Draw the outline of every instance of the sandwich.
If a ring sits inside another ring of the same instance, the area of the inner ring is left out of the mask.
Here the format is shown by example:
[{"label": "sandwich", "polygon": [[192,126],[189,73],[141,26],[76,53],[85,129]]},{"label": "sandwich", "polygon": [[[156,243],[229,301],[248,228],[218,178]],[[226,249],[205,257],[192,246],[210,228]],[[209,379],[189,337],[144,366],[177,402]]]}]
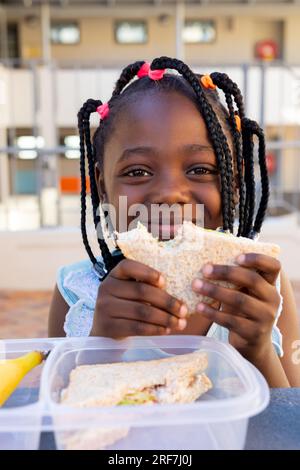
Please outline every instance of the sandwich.
[{"label": "sandwich", "polygon": [[[155,360],[79,366],[71,371],[69,385],[61,394],[61,404],[77,408],[116,406],[120,408],[125,405],[140,406],[153,406],[161,404],[192,403],[213,387],[212,383],[205,373],[208,363],[207,353],[196,351],[191,353]],[[64,450],[99,450],[108,448],[127,436],[130,431],[129,427],[117,425],[116,427],[109,426],[103,427],[91,427],[60,434]]]},{"label": "sandwich", "polygon": [[[127,232],[115,232],[117,244],[125,257],[134,260],[141,262],[157,270],[163,274],[166,280],[166,292],[184,302],[188,309],[188,315],[195,313],[197,304],[202,301],[212,303],[212,299],[195,293],[192,289],[192,281],[196,278],[203,278],[201,270],[206,263],[228,265],[234,265],[237,255],[253,252],[279,258],[280,247],[274,244],[259,242],[246,238],[213,230],[207,230],[185,220],[179,228],[175,237],[167,241],[160,241],[150,233],[144,225],[138,222],[137,227]],[[232,284],[224,282],[210,281],[232,289]]]},{"label": "sandwich", "polygon": [[61,404],[82,408],[87,407],[137,405],[171,404],[176,403],[191,403],[212,387],[211,382],[204,372],[208,364],[207,355],[203,352],[198,351],[187,354],[174,356],[166,358],[146,361],[78,366],[71,371],[69,385],[62,393]]}]

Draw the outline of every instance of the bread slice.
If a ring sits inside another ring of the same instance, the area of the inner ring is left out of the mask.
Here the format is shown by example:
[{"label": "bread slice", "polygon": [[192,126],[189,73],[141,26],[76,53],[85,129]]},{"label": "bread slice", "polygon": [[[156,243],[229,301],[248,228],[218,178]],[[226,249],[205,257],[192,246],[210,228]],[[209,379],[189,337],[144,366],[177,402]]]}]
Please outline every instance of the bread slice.
[{"label": "bread slice", "polygon": [[[212,387],[212,383],[204,372],[208,365],[207,353],[196,351],[189,354],[179,355],[155,360],[93,365],[85,365],[77,367],[70,373],[70,382],[67,389],[63,390],[61,398],[61,404],[81,408],[130,404],[125,400],[132,399],[133,395],[143,396],[142,403],[148,406],[157,403],[163,404],[186,403],[193,402]],[[121,439],[125,438],[130,431],[130,427],[94,427],[62,433],[61,440],[65,450],[89,450],[104,449],[111,446]],[[144,400],[146,394],[151,396],[150,400]]]},{"label": "bread slice", "polygon": [[[236,257],[241,254],[253,252],[267,255],[278,258],[280,250],[279,246],[274,244],[258,242],[250,239],[236,236],[212,230],[207,230],[197,226],[191,222],[185,221],[178,230],[176,237],[172,240],[166,241],[160,241],[152,236],[145,226],[138,222],[137,228],[126,232],[116,233],[117,244],[126,258],[141,262],[161,272],[166,280],[166,291],[170,294],[186,303],[190,315],[195,313],[197,303],[203,300],[211,304],[212,299],[196,294],[191,287],[192,281],[196,278],[202,278],[201,268],[207,263],[229,265],[234,265]],[[215,283],[229,287],[234,287],[227,283],[214,281]]]},{"label": "bread slice", "polygon": [[204,373],[208,363],[207,356],[204,352],[197,351],[192,353],[154,360],[120,363],[79,366],[71,372],[69,385],[62,393],[61,404],[78,407],[86,407],[109,406],[125,404],[127,400],[133,402],[133,397],[142,397],[141,404],[166,403],[187,403],[192,402],[212,387],[211,382]]}]

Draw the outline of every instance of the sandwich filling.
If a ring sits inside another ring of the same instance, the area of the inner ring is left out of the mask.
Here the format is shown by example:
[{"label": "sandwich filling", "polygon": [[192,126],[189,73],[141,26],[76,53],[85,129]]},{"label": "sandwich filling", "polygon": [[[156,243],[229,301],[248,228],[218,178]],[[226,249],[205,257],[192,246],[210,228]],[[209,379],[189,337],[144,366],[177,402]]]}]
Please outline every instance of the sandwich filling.
[{"label": "sandwich filling", "polygon": [[[147,404],[163,403],[169,401],[168,397],[175,394],[175,387],[178,387],[178,383],[171,382],[168,386],[165,384],[161,384],[150,387],[147,387],[141,390],[134,391],[126,393],[125,397],[117,405],[124,405]],[[202,377],[199,377],[197,373],[189,378],[189,383],[187,388],[187,392],[189,388],[197,385],[197,380]]]},{"label": "sandwich filling", "polygon": [[153,404],[158,402],[154,390],[150,390],[144,389],[145,390],[133,392],[126,394],[122,400],[117,404],[119,405],[134,405],[149,404]]},{"label": "sandwich filling", "polygon": [[72,370],[68,387],[62,391],[61,402],[66,405],[78,407],[138,405],[143,405],[183,403],[190,403],[198,399],[201,395],[209,390],[212,386],[211,382],[204,372],[208,364],[207,355],[201,351],[155,360],[93,365],[81,365]]}]

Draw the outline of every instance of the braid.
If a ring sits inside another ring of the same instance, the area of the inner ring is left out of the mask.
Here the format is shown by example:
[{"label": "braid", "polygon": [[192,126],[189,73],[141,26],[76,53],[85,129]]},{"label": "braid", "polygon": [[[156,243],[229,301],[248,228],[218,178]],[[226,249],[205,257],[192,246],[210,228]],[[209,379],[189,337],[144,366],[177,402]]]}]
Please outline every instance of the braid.
[{"label": "braid", "polygon": [[242,120],[245,116],[245,112],[243,98],[239,88],[236,83],[231,80],[227,74],[218,72],[214,72],[210,74],[210,75],[214,83],[221,89],[231,94],[234,98],[234,100],[238,109],[239,115]]},{"label": "braid", "polygon": [[266,157],[265,140],[263,131],[255,121],[252,121],[252,128],[253,134],[257,136],[259,142],[258,153],[259,164],[261,177],[261,198],[253,228],[254,233],[259,233],[266,213],[268,203],[269,195],[269,183],[268,172],[266,162]]},{"label": "braid", "polygon": [[[260,232],[267,208],[269,193],[269,183],[265,155],[265,141],[263,132],[256,122],[245,118],[245,113],[242,95],[237,85],[225,74],[216,72],[211,74],[211,78],[216,85],[224,91],[226,101],[228,106],[230,119],[232,124],[232,133],[235,145],[240,195],[240,203],[239,207],[240,213],[240,222],[238,235],[250,237]],[[254,211],[255,209],[255,185],[254,162],[254,150],[253,135],[257,135],[259,142],[259,147],[258,152],[262,190],[261,199],[255,221],[253,226]],[[243,150],[241,153],[240,144],[240,137],[237,131],[234,115],[234,110],[231,96],[233,96],[240,117],[242,121],[242,134]],[[245,175],[243,181],[242,168],[243,158],[245,163]],[[244,182],[246,187],[246,197],[244,194]]]},{"label": "braid", "polygon": [[137,61],[136,63],[130,64],[122,70],[121,74],[117,82],[116,83],[115,88],[112,94],[112,97],[116,97],[115,96],[120,94],[125,87],[136,75],[139,70],[145,62],[146,61]]},{"label": "braid", "polygon": [[89,120],[90,114],[96,111],[97,107],[103,103],[98,100],[93,100],[89,99],[85,104],[86,108],[84,112],[84,116],[85,118],[83,124],[84,124],[85,140],[89,173],[90,181],[91,193],[91,197],[93,210],[94,224],[96,229],[100,218],[97,214],[97,210],[100,202],[99,199],[95,177],[94,170],[94,165],[95,161],[93,149],[91,142],[90,133],[90,124]]},{"label": "braid", "polygon": [[233,176],[232,168],[228,164],[229,158],[231,161],[231,156],[229,147],[221,126],[213,109],[206,98],[203,90],[195,74],[190,70],[188,66],[181,61],[176,59],[171,59],[167,57],[163,57],[152,60],[151,69],[159,69],[168,68],[177,70],[187,81],[191,86],[197,96],[201,112],[205,121],[216,155],[220,171],[221,179],[222,208],[223,218],[223,229],[233,231],[233,215],[232,211],[233,201],[233,192],[232,190]]},{"label": "braid", "polygon": [[81,232],[84,245],[86,250],[93,265],[95,265],[97,261],[93,253],[89,244],[86,229],[86,183],[85,160],[84,133],[83,124],[83,118],[82,113],[84,110],[84,105],[78,113],[78,126],[80,141],[80,163],[81,185]]},{"label": "braid", "polygon": [[237,166],[237,170],[239,189],[239,226],[237,235],[240,236],[243,232],[245,221],[244,211],[245,209],[245,186],[243,174],[243,154],[241,144],[241,135],[237,128],[235,117],[235,111],[233,106],[232,95],[234,98],[235,103],[237,106],[239,115],[241,119],[244,117],[244,109],[243,98],[237,85],[225,74],[215,72],[210,75],[213,81],[218,87],[224,91],[225,97],[229,112],[230,125],[231,133],[232,133],[235,150]]},{"label": "braid", "polygon": [[[260,232],[261,228],[266,212],[269,196],[269,182],[267,168],[266,164],[265,149],[265,143],[264,134],[262,130],[255,121],[254,121],[245,118],[244,122],[250,136],[251,140],[253,135],[257,136],[259,143],[258,152],[258,156],[261,178],[261,198],[258,209],[254,224],[252,229],[252,222],[248,227],[249,231],[247,235],[251,237]],[[253,142],[252,145],[252,158],[250,161],[253,173],[254,173],[253,148]],[[255,187],[254,175],[251,175],[252,180],[251,185]],[[249,201],[249,203],[249,209],[251,206]],[[251,203],[254,205],[254,202]]]},{"label": "braid", "polygon": [[253,223],[255,205],[256,195],[256,190],[254,168],[254,150],[253,135],[249,127],[249,119],[243,119],[242,124],[242,128],[243,150],[245,166],[244,171],[244,177],[246,189],[245,207],[244,214],[245,221],[242,236],[248,237],[252,229]]},{"label": "braid", "polygon": [[226,93],[226,101],[228,105],[231,123],[231,128],[235,150],[237,167],[237,171],[239,191],[239,221],[238,236],[240,236],[243,231],[244,223],[244,217],[245,195],[245,189],[243,173],[243,156],[241,142],[241,135],[237,128],[234,111],[232,103],[231,96]]},{"label": "braid", "polygon": [[97,237],[102,256],[107,270],[111,270],[114,266],[114,261],[105,240],[102,228],[100,215],[97,215],[97,211],[99,207],[99,198],[94,173],[94,156],[90,138],[90,127],[89,122],[90,114],[96,111],[97,107],[101,104],[101,101],[95,100],[88,100],[81,108],[78,114],[78,125],[80,140],[80,161],[81,183],[81,231],[84,245],[91,261],[98,271],[98,263],[89,244],[86,229],[86,183],[85,160],[85,148],[86,146],[89,171],[91,190],[91,195],[95,228],[100,231],[100,236]]},{"label": "braid", "polygon": [[243,175],[243,165],[242,163],[243,159],[241,145],[241,137],[236,125],[234,108],[231,96],[229,93],[225,93],[225,97],[229,112],[229,117],[231,125],[231,132],[233,139],[236,157],[238,178],[239,188],[239,221],[238,236],[240,235],[243,229],[244,219],[244,201],[245,197]]}]

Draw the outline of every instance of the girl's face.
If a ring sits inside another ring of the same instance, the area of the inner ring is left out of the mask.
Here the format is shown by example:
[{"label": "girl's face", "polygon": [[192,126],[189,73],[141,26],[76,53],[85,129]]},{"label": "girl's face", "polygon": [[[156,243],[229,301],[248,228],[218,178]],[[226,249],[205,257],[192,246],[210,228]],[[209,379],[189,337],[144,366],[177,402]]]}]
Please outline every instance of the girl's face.
[{"label": "girl's face", "polygon": [[[119,196],[127,196],[127,208],[134,204],[142,204],[147,207],[150,219],[152,204],[182,205],[190,203],[192,210],[193,222],[196,216],[196,204],[204,204],[204,222],[206,228],[215,229],[222,224],[221,208],[220,179],[215,156],[204,121],[194,104],[187,98],[175,92],[154,93],[138,98],[136,102],[129,104],[119,118],[111,137],[106,144],[105,148],[103,172],[96,164],[96,176],[100,200],[114,204],[118,222],[120,209]],[[138,214],[127,217],[127,225],[136,218]],[[172,239],[172,221],[170,231]],[[117,222],[116,230],[120,230]]]}]

